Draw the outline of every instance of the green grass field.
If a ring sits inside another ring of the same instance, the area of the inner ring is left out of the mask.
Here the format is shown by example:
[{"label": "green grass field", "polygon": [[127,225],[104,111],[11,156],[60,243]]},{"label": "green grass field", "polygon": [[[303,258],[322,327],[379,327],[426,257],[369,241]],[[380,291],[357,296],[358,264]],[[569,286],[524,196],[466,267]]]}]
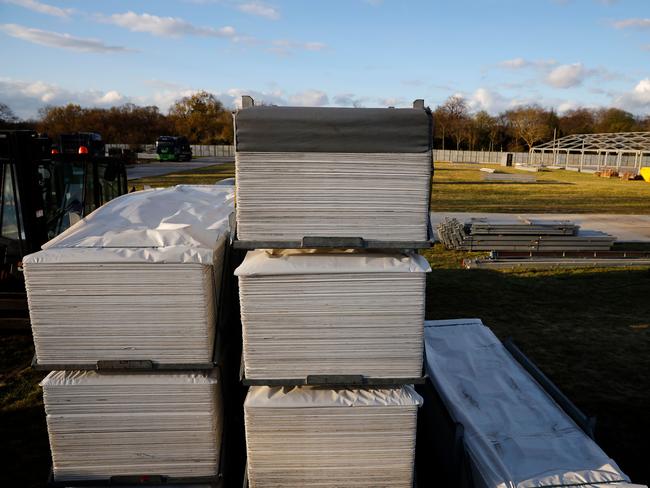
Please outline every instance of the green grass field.
[{"label": "green grass field", "polygon": [[[465,270],[459,265],[467,253],[446,250],[438,245],[424,253],[433,268],[427,279],[427,319],[479,317],[502,338],[512,336],[523,351],[536,362],[582,410],[598,417],[597,439],[609,455],[637,482],[650,483],[650,467],[647,462],[650,432],[650,269],[595,269],[528,271]],[[433,209],[437,211],[547,212],[650,213],[650,184],[640,181],[623,181],[561,171],[537,173],[537,184],[484,183],[478,166],[439,164],[436,168],[432,198]],[[23,475],[23,486],[41,486],[49,465],[49,452],[38,383],[42,375],[31,371],[28,366],[33,353],[30,335],[2,336],[0,400],[0,425],[5,439],[0,449],[10,468],[0,476],[0,486],[3,476]],[[155,187],[177,184],[208,184],[234,175],[233,164],[225,164],[130,182],[140,189],[144,185]]]},{"label": "green grass field", "polygon": [[[517,212],[646,214],[650,213],[650,184],[644,181],[624,181],[618,178],[600,178],[593,175],[561,170],[532,173],[493,165],[459,164],[439,163],[435,165],[434,188],[432,195],[432,208],[436,211],[446,211],[463,212],[467,211],[486,212]],[[500,172],[527,174],[536,177],[537,183],[492,183],[483,181],[484,174],[478,170],[482,167],[496,168]]]}]

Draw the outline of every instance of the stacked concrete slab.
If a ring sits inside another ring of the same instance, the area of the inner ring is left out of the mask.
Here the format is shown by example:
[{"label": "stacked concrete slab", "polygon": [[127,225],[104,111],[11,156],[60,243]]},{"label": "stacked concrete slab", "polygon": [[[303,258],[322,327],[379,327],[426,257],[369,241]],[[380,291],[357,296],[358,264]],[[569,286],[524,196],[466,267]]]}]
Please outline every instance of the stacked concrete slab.
[{"label": "stacked concrete slab", "polygon": [[431,146],[431,116],[423,109],[383,109],[254,107],[238,112],[236,120],[236,169],[238,238],[243,241],[276,242],[297,240],[311,236],[361,237],[367,240],[402,241],[427,241],[429,199],[432,169]]},{"label": "stacked concrete slab", "polygon": [[[251,250],[238,270],[243,335],[245,383],[252,384],[244,405],[248,459],[248,479],[251,487],[356,486],[412,487],[416,418],[420,397],[404,382],[421,376],[426,261],[412,252],[403,252],[414,242],[426,242],[431,174],[431,115],[425,109],[330,109],[262,107],[241,109],[236,116],[237,214],[238,244]],[[387,387],[369,386],[383,379]],[[375,253],[363,247],[383,249]]]},{"label": "stacked concrete slab", "polygon": [[214,360],[220,288],[224,262],[224,250],[229,237],[229,216],[234,211],[234,188],[230,186],[182,186],[131,193],[113,200],[44,246],[44,250],[25,258],[25,276],[36,351],[35,362],[40,369],[55,369],[42,383],[53,464],[53,481],[60,483],[97,482],[118,484],[125,477],[157,477],[171,483],[175,480],[211,482],[217,480],[219,473],[223,408],[220,375]]},{"label": "stacked concrete slab", "polygon": [[216,373],[99,373],[91,371],[60,371],[50,373],[42,383],[55,480],[104,480],[116,477],[156,474],[172,477],[216,477],[218,473],[222,427],[221,385]]},{"label": "stacked concrete slab", "polygon": [[252,379],[306,378],[311,375],[339,375],[354,374],[374,378],[417,378],[422,372],[422,332],[425,302],[425,273],[431,270],[425,258],[415,254],[352,252],[312,252],[300,250],[286,250],[277,252],[251,251],[236,272],[239,277],[244,359],[246,377]]}]

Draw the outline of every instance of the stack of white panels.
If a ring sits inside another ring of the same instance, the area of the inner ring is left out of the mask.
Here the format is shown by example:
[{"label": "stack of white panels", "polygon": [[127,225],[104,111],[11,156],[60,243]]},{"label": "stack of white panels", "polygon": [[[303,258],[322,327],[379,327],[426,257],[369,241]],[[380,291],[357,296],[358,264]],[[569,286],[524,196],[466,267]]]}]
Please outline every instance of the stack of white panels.
[{"label": "stack of white panels", "polygon": [[312,252],[295,250],[273,252],[250,251],[235,273],[239,278],[245,373],[248,379],[303,379],[310,375],[326,374],[357,375],[378,378],[411,378],[421,376],[424,313],[425,305],[425,274],[430,268],[425,258],[415,254],[356,252]]},{"label": "stack of white panels", "polygon": [[248,479],[250,488],[285,487],[412,487],[416,431],[417,408],[423,400],[410,386],[397,389],[360,390],[356,389],[329,390],[306,387],[284,388],[254,387],[250,389],[244,405],[248,459]]},{"label": "stack of white panels", "polygon": [[234,188],[226,186],[178,186],[173,188],[150,190],[129,194],[111,201],[44,246],[44,250],[24,258],[24,269],[37,362],[51,366],[92,364],[102,360],[150,360],[162,364],[206,364],[212,362],[218,299],[226,239],[229,231],[228,218],[233,210]]},{"label": "stack of white panels", "polygon": [[103,480],[115,476],[134,476],[146,474],[176,477],[209,477],[218,475],[221,441],[221,388],[216,376],[209,374],[142,373],[110,374],[87,371],[83,372],[52,372],[42,382],[55,481],[82,480]]},{"label": "stack of white panels", "polygon": [[236,162],[238,238],[242,240],[274,242],[299,240],[306,236],[333,237],[361,237],[368,240],[413,241],[426,241],[432,166],[431,145],[431,116],[428,111],[415,109],[380,109],[257,107],[241,110],[236,117]]},{"label": "stack of white panels", "polygon": [[427,321],[425,328],[426,364],[429,376],[453,418],[465,426],[465,444],[474,472],[475,486],[479,488],[518,488],[580,486],[629,486],[629,479],[612,460],[570,418],[508,352],[494,334],[478,320],[464,319],[456,321]]}]

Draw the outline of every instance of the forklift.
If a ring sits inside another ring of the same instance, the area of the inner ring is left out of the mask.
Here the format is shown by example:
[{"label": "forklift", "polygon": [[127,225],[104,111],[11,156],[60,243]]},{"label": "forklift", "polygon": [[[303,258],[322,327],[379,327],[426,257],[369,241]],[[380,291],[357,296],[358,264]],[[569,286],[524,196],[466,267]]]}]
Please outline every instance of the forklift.
[{"label": "forklift", "polygon": [[97,141],[96,137],[79,137],[74,139],[81,144],[72,151],[70,145],[72,137],[62,136],[60,145],[53,147],[51,139],[30,130],[1,130],[0,135],[0,292],[18,287],[24,289],[21,264],[23,256],[38,251],[44,243],[56,236],[108,201],[128,192],[126,168],[123,160],[106,157],[93,147],[88,148],[88,141]]}]

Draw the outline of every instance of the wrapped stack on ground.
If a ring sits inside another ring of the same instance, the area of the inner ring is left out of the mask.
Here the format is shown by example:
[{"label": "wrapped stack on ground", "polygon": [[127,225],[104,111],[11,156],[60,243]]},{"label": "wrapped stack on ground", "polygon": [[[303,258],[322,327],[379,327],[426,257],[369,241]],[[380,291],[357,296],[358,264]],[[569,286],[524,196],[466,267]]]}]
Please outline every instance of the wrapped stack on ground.
[{"label": "wrapped stack on ground", "polygon": [[100,373],[89,371],[63,372],[51,372],[42,382],[45,408],[53,462],[53,474],[56,481],[91,480],[105,480],[115,476],[135,476],[150,474],[173,477],[215,477],[218,473],[221,444],[222,419],[221,386],[215,373]]},{"label": "wrapped stack on ground", "polygon": [[464,447],[468,453],[475,488],[510,487],[618,487],[629,486],[630,480],[591,438],[587,436],[569,416],[511,355],[494,334],[478,320],[465,320],[427,321],[425,326],[426,370],[453,420],[463,425],[465,430]]},{"label": "wrapped stack on ground", "polygon": [[110,202],[44,246],[44,250],[25,257],[24,266],[31,321],[38,363],[53,366],[71,364],[92,364],[104,360],[149,360],[161,364],[209,364],[213,357],[217,308],[226,239],[229,231],[228,218],[233,210],[233,188],[226,186],[178,186],[172,188],[151,190],[125,195]]},{"label": "wrapped stack on ground", "polygon": [[305,387],[285,388],[251,387],[245,402],[245,415],[250,487],[315,487],[336,486],[412,488],[413,484],[413,466],[417,410],[423,399],[410,387],[406,386],[398,389],[340,389],[336,390]]}]

